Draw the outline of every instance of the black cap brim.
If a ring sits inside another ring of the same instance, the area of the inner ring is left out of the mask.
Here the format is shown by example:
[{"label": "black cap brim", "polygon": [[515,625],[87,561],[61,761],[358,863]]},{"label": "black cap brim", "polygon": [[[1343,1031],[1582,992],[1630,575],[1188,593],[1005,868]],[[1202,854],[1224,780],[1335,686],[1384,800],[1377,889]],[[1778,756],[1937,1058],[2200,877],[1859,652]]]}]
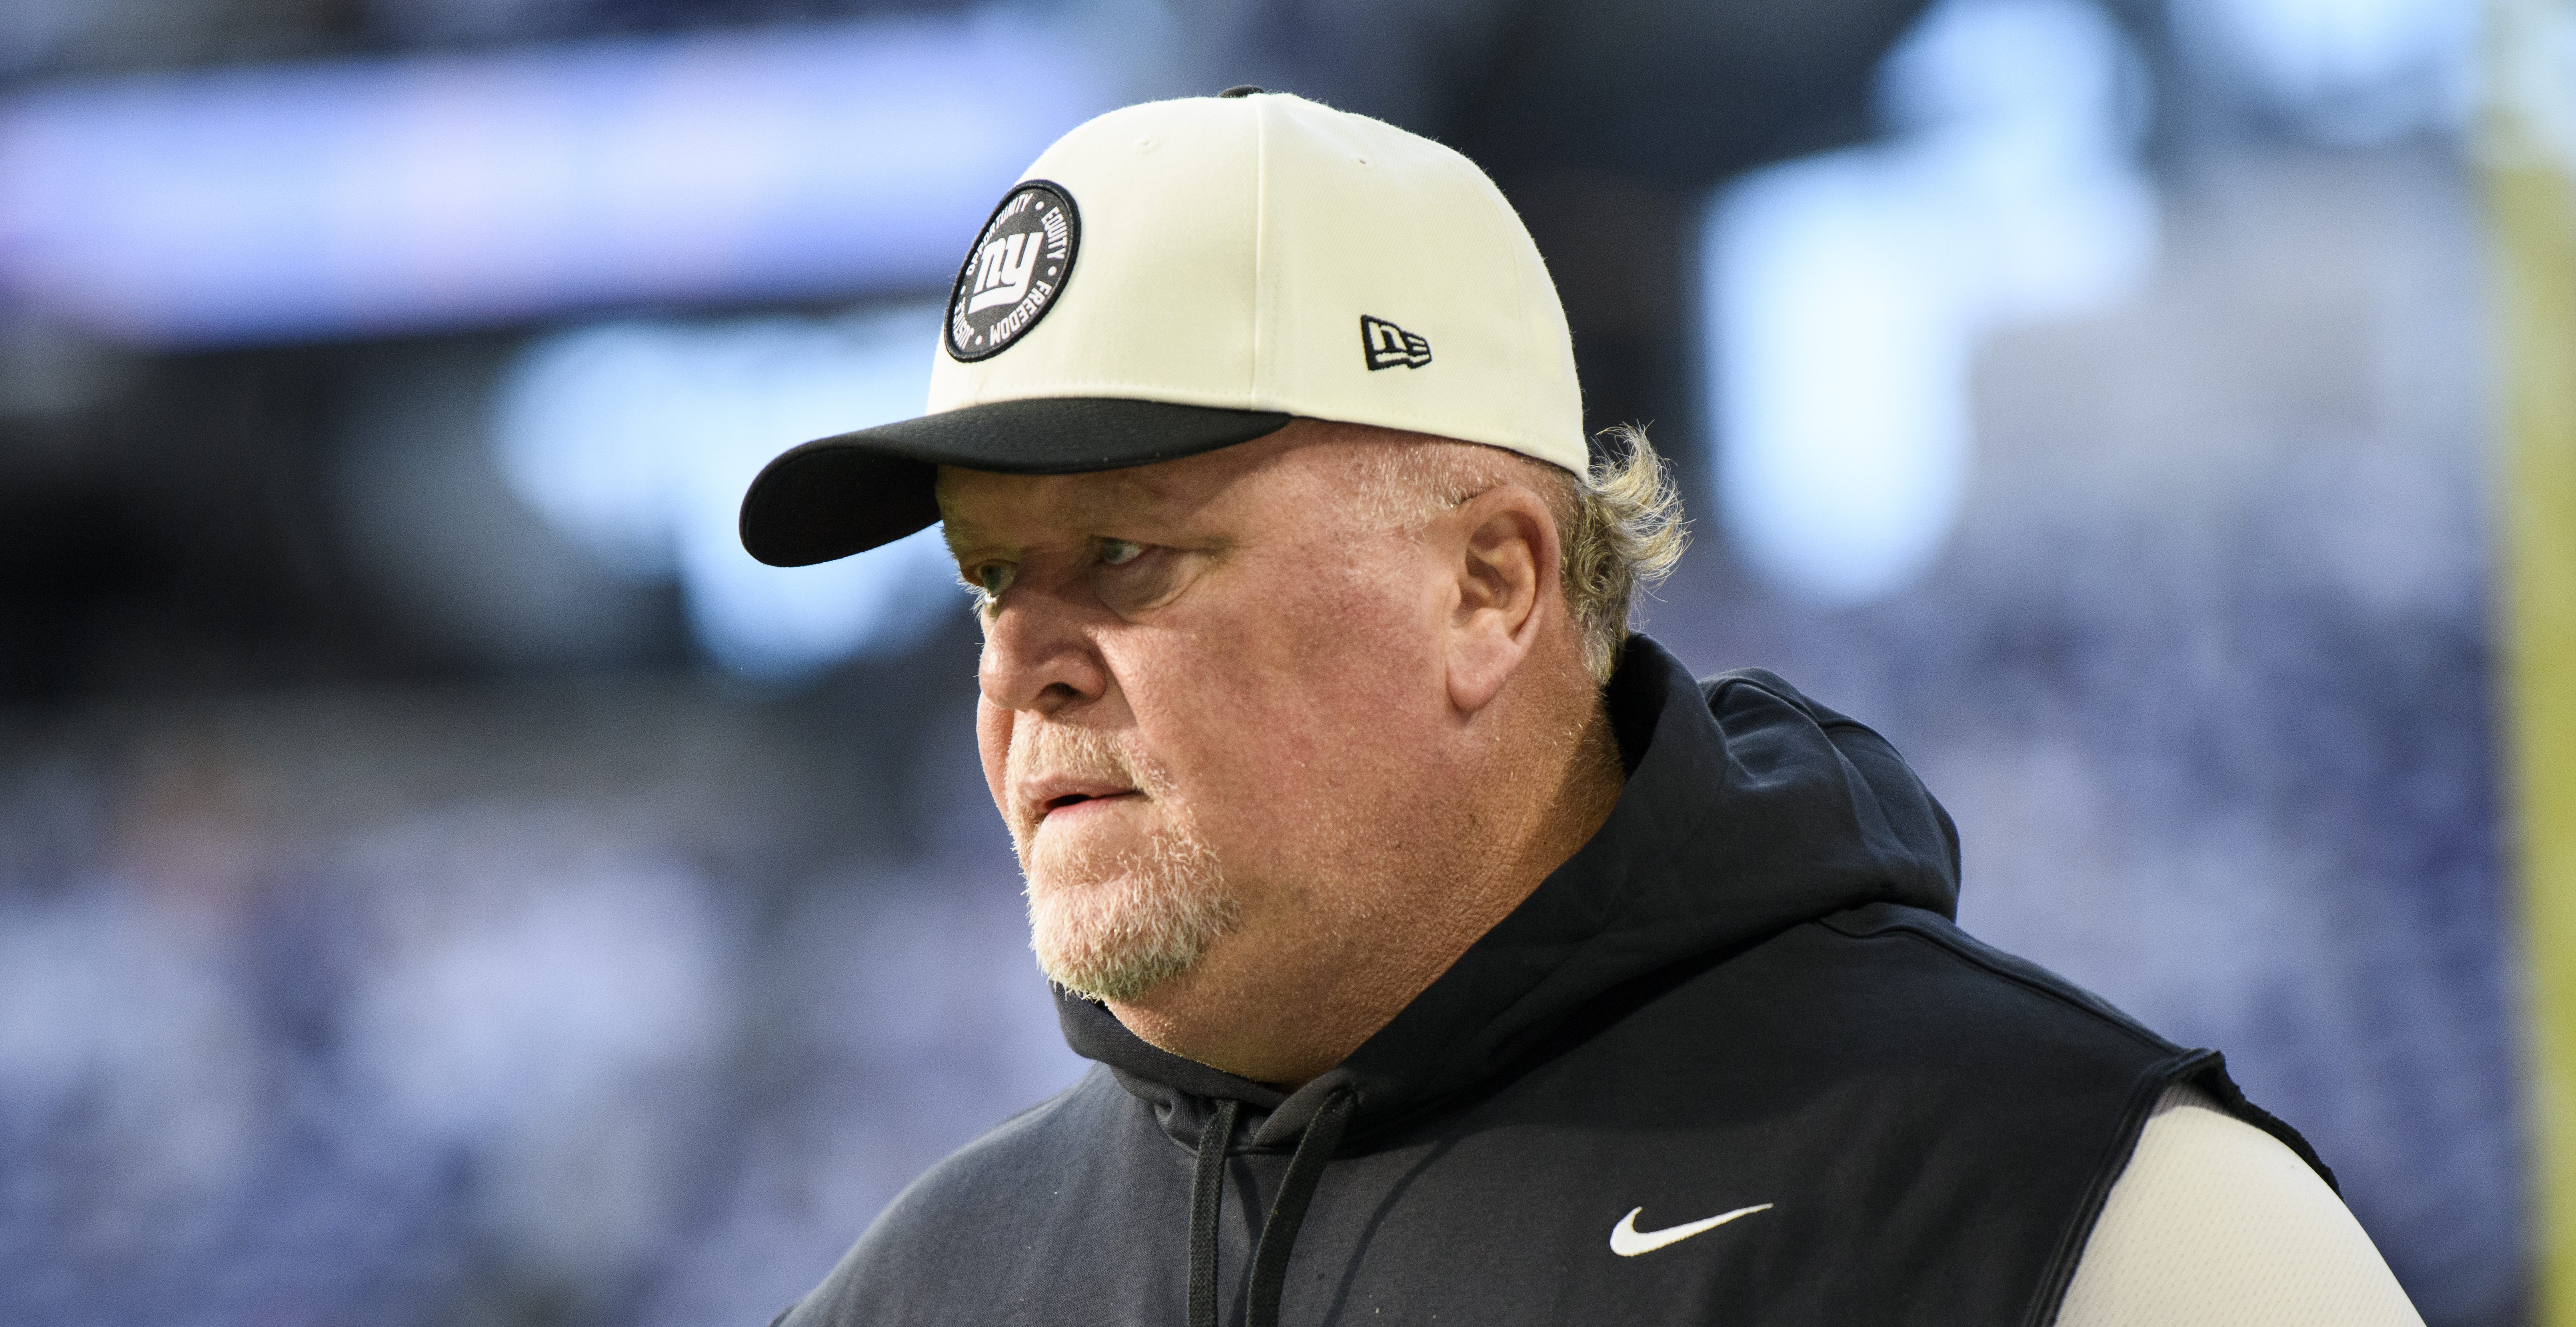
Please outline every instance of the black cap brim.
[{"label": "black cap brim", "polygon": [[934,480],[940,464],[1007,473],[1062,474],[1125,468],[1190,456],[1266,436],[1291,422],[1287,413],[1216,408],[1117,398],[1047,398],[982,404],[807,442],[774,458],[753,481],[742,502],[739,527],[745,550],[764,564],[787,567],[825,562],[874,548],[937,523]]}]

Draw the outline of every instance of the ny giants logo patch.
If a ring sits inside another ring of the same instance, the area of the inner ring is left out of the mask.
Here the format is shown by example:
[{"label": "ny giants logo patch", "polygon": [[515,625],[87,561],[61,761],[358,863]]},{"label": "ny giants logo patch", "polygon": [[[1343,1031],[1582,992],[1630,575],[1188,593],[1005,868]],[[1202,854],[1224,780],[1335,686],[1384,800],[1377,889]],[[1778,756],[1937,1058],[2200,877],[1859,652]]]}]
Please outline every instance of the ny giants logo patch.
[{"label": "ny giants logo patch", "polygon": [[1069,276],[1079,242],[1079,215],[1067,192],[1052,182],[1033,180],[1018,185],[995,210],[971,248],[954,284],[943,337],[949,355],[969,363],[996,355],[1028,332],[1051,308]]}]

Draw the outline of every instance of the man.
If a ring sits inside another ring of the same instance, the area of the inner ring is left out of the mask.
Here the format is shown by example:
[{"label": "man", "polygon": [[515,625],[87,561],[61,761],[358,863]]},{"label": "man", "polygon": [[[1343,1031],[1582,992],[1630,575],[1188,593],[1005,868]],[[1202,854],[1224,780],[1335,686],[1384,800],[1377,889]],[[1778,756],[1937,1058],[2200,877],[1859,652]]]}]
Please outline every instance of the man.
[{"label": "man", "polygon": [[744,542],[771,563],[820,562],[940,521],[983,618],[979,746],[1026,874],[1034,946],[1090,1075],[938,1166],[898,1199],[785,1323],[1844,1323],[2416,1323],[2415,1314],[2298,1134],[2244,1101],[2213,1053],[2177,1048],[2048,973],[1979,945],[1952,926],[1959,858],[1951,821],[1882,739],[1758,670],[1698,682],[1627,623],[1630,597],[1678,555],[1677,505],[1642,434],[1588,458],[1565,323],[1539,256],[1501,195],[1464,158],[1385,124],[1245,88],[1109,113],[1060,139],[996,208],[956,280],[924,418],[811,443],[777,459],[745,498]]}]

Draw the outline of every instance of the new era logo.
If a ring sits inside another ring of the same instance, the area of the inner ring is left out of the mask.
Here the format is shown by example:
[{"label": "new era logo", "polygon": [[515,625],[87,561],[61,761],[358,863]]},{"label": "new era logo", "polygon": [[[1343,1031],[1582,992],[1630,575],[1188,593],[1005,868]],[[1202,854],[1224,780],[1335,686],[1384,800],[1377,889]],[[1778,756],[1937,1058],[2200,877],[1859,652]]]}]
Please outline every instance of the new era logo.
[{"label": "new era logo", "polygon": [[1427,340],[1421,336],[1407,332],[1391,322],[1364,315],[1360,319],[1367,365],[1371,371],[1399,366],[1419,367],[1431,363],[1432,355]]}]

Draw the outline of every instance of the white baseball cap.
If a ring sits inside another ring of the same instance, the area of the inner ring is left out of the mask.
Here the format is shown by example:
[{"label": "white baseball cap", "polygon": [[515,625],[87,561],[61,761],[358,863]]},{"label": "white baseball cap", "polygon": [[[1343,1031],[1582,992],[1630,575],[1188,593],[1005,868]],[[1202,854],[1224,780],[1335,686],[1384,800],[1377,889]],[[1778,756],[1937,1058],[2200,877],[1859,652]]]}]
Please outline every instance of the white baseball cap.
[{"label": "white baseball cap", "polygon": [[1495,185],[1462,154],[1388,124],[1298,98],[1249,89],[1125,107],[1082,124],[1052,145],[1005,196],[971,246],[952,289],[924,417],[807,442],[772,460],[747,491],[740,516],[743,544],[760,561],[787,567],[829,561],[902,537],[939,520],[932,492],[937,465],[1040,475],[1124,468],[1205,452],[1273,433],[1295,416],[1381,426],[1502,447],[1579,472],[1587,465],[1579,389],[1563,309],[1533,241]]}]

